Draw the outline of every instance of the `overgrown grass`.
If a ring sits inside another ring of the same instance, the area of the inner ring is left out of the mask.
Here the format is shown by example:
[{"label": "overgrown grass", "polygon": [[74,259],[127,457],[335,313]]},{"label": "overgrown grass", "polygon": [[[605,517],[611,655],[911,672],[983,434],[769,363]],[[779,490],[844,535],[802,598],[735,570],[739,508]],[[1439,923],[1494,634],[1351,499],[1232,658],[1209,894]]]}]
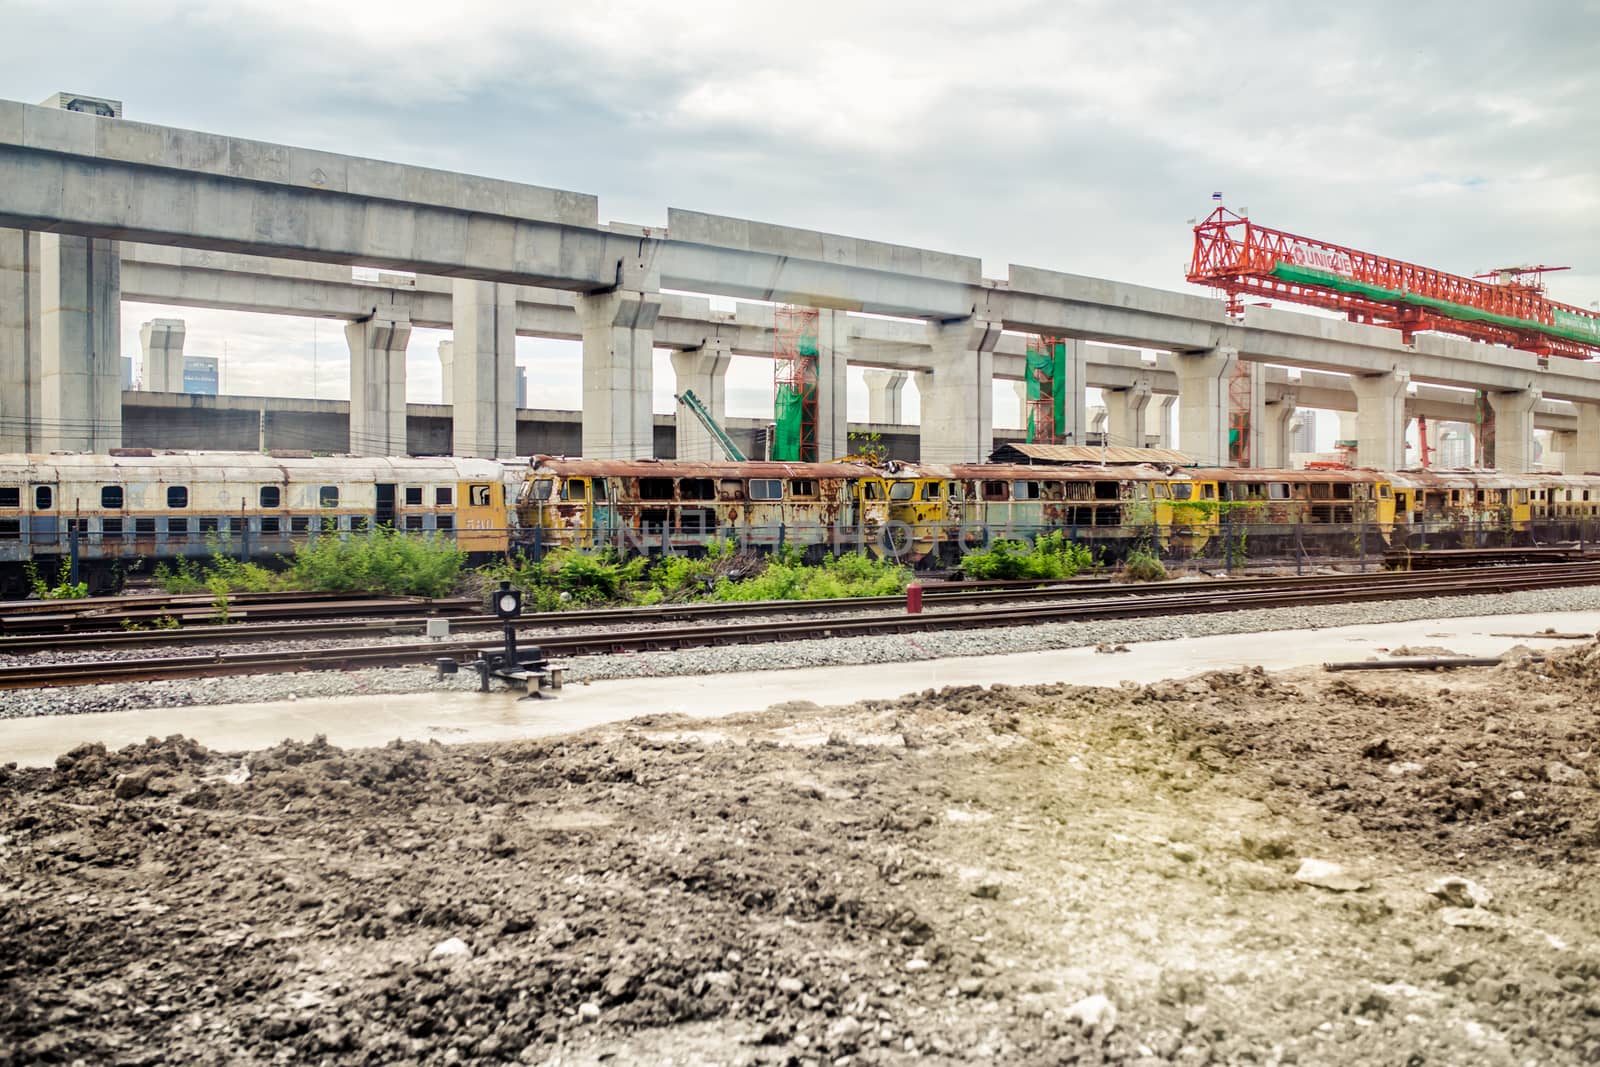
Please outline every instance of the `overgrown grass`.
[{"label": "overgrown grass", "polygon": [[828,559],[817,565],[806,565],[793,558],[773,560],[758,574],[740,580],[719,582],[711,592],[710,599],[732,602],[768,600],[814,600],[856,597],[896,595],[904,592],[912,577],[911,571],[895,562],[875,559],[864,555],[850,554]]},{"label": "overgrown grass", "polygon": [[998,540],[988,549],[969,553],[961,559],[961,570],[965,577],[978,580],[1009,579],[1052,580],[1070,578],[1093,567],[1095,563],[1092,551],[1086,546],[1072,541],[1060,530],[1039,534],[1033,545],[1019,540]]},{"label": "overgrown grass", "polygon": [[278,587],[318,591],[439,597],[451,594],[462,580],[466,555],[452,540],[407,534],[385,527],[364,535],[345,538],[329,533],[297,546]]},{"label": "overgrown grass", "polygon": [[903,593],[912,573],[899,565],[850,554],[815,565],[804,564],[799,553],[789,548],[770,558],[739,551],[733,542],[713,542],[702,557],[677,555],[651,561],[638,557],[623,562],[610,549],[590,555],[571,549],[556,551],[538,563],[524,559],[485,567],[480,573],[486,589],[506,580],[522,592],[527,609],[549,611],[583,607],[640,605],[707,600],[738,602],[775,599],[805,600]]},{"label": "overgrown grass", "polygon": [[1143,582],[1166,581],[1169,576],[1163,563],[1152,553],[1145,549],[1133,549],[1125,559],[1117,575],[1126,581]]}]

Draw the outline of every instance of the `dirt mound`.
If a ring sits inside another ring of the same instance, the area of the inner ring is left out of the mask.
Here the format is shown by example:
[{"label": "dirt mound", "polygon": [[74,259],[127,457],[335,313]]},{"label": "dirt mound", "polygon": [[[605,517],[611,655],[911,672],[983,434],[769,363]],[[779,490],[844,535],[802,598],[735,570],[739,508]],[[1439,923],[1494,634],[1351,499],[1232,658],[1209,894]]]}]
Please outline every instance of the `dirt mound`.
[{"label": "dirt mound", "polygon": [[[669,715],[552,742],[451,747],[410,743],[346,752],[317,739],[244,755],[212,752],[180,736],[113,751],[83,745],[49,767],[0,776],[0,1063],[683,1063],[1438,1062],[1554,1062],[1600,1058],[1600,907],[1590,889],[1599,807],[1591,646],[1513,668],[1386,679],[1230,670],[1148,687],[955,687],[837,709],[804,704],[707,723]],[[1444,875],[1483,884],[1492,894],[1429,893]]]}]

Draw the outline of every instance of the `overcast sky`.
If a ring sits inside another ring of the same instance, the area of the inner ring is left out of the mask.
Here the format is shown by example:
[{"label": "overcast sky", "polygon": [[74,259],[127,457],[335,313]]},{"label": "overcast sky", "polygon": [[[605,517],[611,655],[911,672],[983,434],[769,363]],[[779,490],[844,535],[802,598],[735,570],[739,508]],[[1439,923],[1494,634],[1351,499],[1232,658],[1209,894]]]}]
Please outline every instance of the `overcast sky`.
[{"label": "overcast sky", "polygon": [[[1574,267],[1549,277],[1552,296],[1585,307],[1600,299],[1600,7],[1598,0],[1183,4],[1096,0],[753,3],[698,0],[556,4],[245,0],[220,3],[0,0],[7,58],[0,70],[0,96],[34,102],[59,89],[122,99],[130,118],[597,193],[602,219],[662,225],[669,205],[981,256],[991,278],[1017,262],[1181,290],[1192,235],[1185,220],[1209,210],[1213,190],[1267,224],[1461,273],[1532,261]],[[126,351],[136,354],[138,322],[165,313],[187,319],[190,354],[229,354],[228,391],[310,393],[311,323],[125,305]],[[577,407],[577,346],[522,340],[536,406]],[[346,396],[347,355],[338,326],[324,322],[315,343],[322,396]],[[771,371],[763,361],[735,361],[731,413],[756,415],[768,401]],[[415,331],[409,363],[415,400],[437,397],[436,332]],[[670,401],[670,371],[662,359],[658,392]],[[858,375],[851,415],[866,414]]]}]

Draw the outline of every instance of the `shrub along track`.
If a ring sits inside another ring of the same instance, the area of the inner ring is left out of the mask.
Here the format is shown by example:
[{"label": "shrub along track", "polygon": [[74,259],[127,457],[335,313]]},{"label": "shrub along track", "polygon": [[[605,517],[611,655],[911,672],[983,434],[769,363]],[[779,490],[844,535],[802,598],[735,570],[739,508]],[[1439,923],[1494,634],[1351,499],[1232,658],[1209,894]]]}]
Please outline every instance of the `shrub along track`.
[{"label": "shrub along track", "polygon": [[[782,602],[687,605],[667,609],[556,613],[523,619],[518,630],[525,635],[541,627],[611,622],[636,624],[645,616],[661,623],[689,619],[689,626],[656,625],[608,632],[533,636],[548,657],[557,658],[764,642],[1117,619],[1517,591],[1600,584],[1600,564],[1584,563],[1412,574],[1392,573],[1230,581],[1097,589],[1037,589],[1012,592],[999,607],[911,614],[902,610],[807,620],[792,617],[801,603],[818,612],[854,606],[850,601]],[[216,652],[202,655],[0,667],[0,690],[111,682],[424,664],[442,657],[474,658],[489,640],[248,652]],[[747,621],[711,626],[706,620],[732,615]],[[749,615],[785,613],[782,620],[749,621]],[[499,621],[479,619],[473,624],[499,629]],[[897,598],[863,598],[875,607]]]}]

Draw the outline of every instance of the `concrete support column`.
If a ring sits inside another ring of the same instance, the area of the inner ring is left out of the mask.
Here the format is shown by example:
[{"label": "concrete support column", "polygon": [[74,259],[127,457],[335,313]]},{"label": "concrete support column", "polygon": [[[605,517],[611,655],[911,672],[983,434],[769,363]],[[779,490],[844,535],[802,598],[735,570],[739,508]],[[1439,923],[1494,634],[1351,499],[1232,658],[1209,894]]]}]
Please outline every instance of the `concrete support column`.
[{"label": "concrete support column", "polygon": [[494,458],[514,456],[516,443],[514,389],[516,308],[514,286],[457,278],[453,293],[453,451],[456,456]]},{"label": "concrete support column", "polygon": [[438,349],[438,357],[441,369],[441,404],[448,406],[453,404],[454,390],[454,343],[448,340],[439,342]]},{"label": "concrete support column", "polygon": [[1176,450],[1179,446],[1173,420],[1173,413],[1178,401],[1177,395],[1163,395],[1159,401],[1156,416],[1155,432],[1158,439],[1158,447]]},{"label": "concrete support column", "polygon": [[1357,451],[1356,464],[1361,467],[1390,471],[1405,468],[1406,391],[1410,372],[1397,370],[1388,374],[1353,377],[1350,382],[1357,399],[1356,426]]},{"label": "concrete support column", "polygon": [[1147,377],[1140,377],[1129,389],[1103,390],[1103,396],[1106,410],[1108,414],[1108,444],[1113,447],[1125,447],[1142,448],[1146,446],[1146,412],[1152,396],[1151,383]]},{"label": "concrete support column", "polygon": [[1276,402],[1265,404],[1264,424],[1259,441],[1259,466],[1274,469],[1283,469],[1289,467],[1291,426],[1296,409],[1297,394],[1295,390],[1284,390]]},{"label": "concrete support column", "polygon": [[[671,359],[675,380],[675,393],[680,396],[689,389],[719,426],[726,422],[726,373],[731,360],[731,353],[725,339],[709,339],[700,349],[672,352]],[[711,462],[728,459],[713,436],[694,413],[681,403],[675,412],[676,459]]]},{"label": "concrete support column", "polygon": [[38,421],[40,406],[40,380],[39,323],[40,317],[39,234],[27,231],[0,228],[0,452],[37,452],[41,446]]},{"label": "concrete support column", "polygon": [[582,444],[584,457],[592,459],[626,459],[651,458],[654,453],[652,409],[653,389],[653,335],[661,304],[660,292],[638,288],[617,288],[604,293],[576,297],[582,332],[583,356],[583,401]]},{"label": "concrete support column", "polygon": [[[1239,465],[1230,454],[1230,418],[1232,403],[1233,380],[1240,364],[1236,349],[1219,348],[1197,352],[1176,354],[1174,364],[1179,380],[1179,447],[1201,466]],[[1262,364],[1246,363],[1246,371],[1249,376],[1248,426],[1251,463],[1259,465],[1259,441],[1264,423],[1264,377]]]},{"label": "concrete support column", "polygon": [[1488,393],[1488,400],[1495,416],[1494,465],[1501,472],[1513,474],[1527,473],[1537,466],[1534,438],[1534,408],[1543,396],[1539,389],[1530,388],[1525,390]]},{"label": "concrete support column", "polygon": [[1577,414],[1576,429],[1572,441],[1566,450],[1567,460],[1565,473],[1600,473],[1600,404],[1579,402],[1575,404]]},{"label": "concrete support column", "polygon": [[863,372],[868,391],[868,422],[874,424],[887,424],[896,425],[904,423],[903,404],[904,388],[909,377],[908,371],[869,369]]},{"label": "concrete support column", "polygon": [[182,393],[183,389],[183,353],[186,331],[185,320],[161,318],[144,323],[140,329],[142,353],[141,391]]},{"label": "concrete support column", "polygon": [[851,454],[848,426],[848,370],[851,347],[847,312],[829,309],[818,309],[817,402],[817,458],[824,462]]},{"label": "concrete support column", "polygon": [[120,254],[118,242],[41,232],[40,237],[40,398],[41,450],[73,450],[102,452],[121,445]]},{"label": "concrete support column", "polygon": [[924,462],[943,463],[983,462],[993,448],[993,353],[1001,334],[1001,322],[975,317],[953,323],[928,325],[932,371],[919,374],[918,385],[921,403],[920,456]]},{"label": "concrete support column", "polygon": [[1336,413],[1339,421],[1339,427],[1336,442],[1355,442],[1359,440],[1359,433],[1356,413],[1352,412],[1341,411]]},{"label": "concrete support column", "polygon": [[345,333],[350,352],[349,452],[358,456],[408,456],[406,416],[406,351],[411,330],[409,312],[383,307],[364,320],[346,324]]}]

